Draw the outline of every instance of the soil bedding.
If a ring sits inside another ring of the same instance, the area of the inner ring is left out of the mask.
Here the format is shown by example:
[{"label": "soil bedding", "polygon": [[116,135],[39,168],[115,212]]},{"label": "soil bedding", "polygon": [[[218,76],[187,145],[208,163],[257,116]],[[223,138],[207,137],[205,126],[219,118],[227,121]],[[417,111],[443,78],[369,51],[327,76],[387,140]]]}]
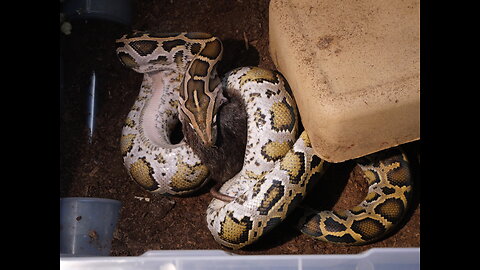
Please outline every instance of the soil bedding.
[{"label": "soil bedding", "polygon": [[[132,29],[163,32],[198,31],[211,33],[221,38],[224,44],[224,56],[218,72],[222,74],[236,67],[251,65],[275,69],[268,51],[268,0],[206,1],[191,1],[170,0],[166,1],[133,1],[134,13],[132,24],[129,28],[106,21],[72,21],[72,35],[61,35],[61,56],[63,60],[63,89],[61,93],[60,130],[60,197],[100,197],[121,200],[122,207],[112,246],[112,256],[140,255],[149,250],[196,249],[225,249],[214,241],[206,225],[205,212],[212,197],[208,192],[209,186],[192,195],[184,197],[166,197],[147,192],[130,179],[123,165],[119,147],[120,135],[124,121],[138,93],[143,75],[124,68],[115,55],[115,39]],[[239,254],[339,254],[359,253],[374,247],[420,247],[419,163],[419,143],[415,142],[403,146],[411,160],[415,184],[414,202],[402,226],[382,241],[362,246],[339,246],[320,242],[303,235],[293,228],[288,219],[253,245],[233,252]],[[316,186],[314,191],[307,196],[305,203],[318,209],[335,209],[356,206],[366,194],[367,187],[362,175],[351,160],[343,163],[332,164]],[[90,76],[95,70],[99,96],[95,130],[92,141],[88,143],[87,114],[87,92]]]}]

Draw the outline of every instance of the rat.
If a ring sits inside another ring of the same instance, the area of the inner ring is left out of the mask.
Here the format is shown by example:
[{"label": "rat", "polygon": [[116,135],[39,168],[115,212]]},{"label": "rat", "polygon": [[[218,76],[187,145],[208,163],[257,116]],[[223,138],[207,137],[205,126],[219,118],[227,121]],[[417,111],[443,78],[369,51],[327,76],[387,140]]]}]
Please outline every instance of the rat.
[{"label": "rat", "polygon": [[223,94],[229,100],[221,106],[217,114],[217,135],[214,147],[205,146],[192,128],[188,125],[182,125],[182,130],[186,143],[192,148],[194,153],[198,155],[200,159],[208,168],[210,172],[210,179],[217,183],[209,190],[213,197],[225,201],[232,201],[231,197],[218,193],[218,188],[225,182],[230,179],[242,169],[245,152],[247,136],[247,116],[245,106],[243,99],[238,91],[226,89]]}]

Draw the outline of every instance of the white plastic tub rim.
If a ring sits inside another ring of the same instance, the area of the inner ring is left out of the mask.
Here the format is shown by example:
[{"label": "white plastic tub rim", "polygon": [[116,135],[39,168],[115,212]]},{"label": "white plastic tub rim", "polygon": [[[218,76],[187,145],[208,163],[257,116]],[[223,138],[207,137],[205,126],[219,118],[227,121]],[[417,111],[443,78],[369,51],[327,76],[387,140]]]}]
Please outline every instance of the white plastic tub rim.
[{"label": "white plastic tub rim", "polygon": [[234,269],[250,269],[309,270],[313,269],[358,270],[373,270],[377,269],[400,270],[420,269],[420,248],[373,248],[358,254],[330,255],[237,255],[221,250],[161,250],[149,251],[140,256],[104,257],[68,257],[60,256],[60,269],[77,270],[75,269],[128,270],[135,269],[178,270],[203,269],[207,270]]}]

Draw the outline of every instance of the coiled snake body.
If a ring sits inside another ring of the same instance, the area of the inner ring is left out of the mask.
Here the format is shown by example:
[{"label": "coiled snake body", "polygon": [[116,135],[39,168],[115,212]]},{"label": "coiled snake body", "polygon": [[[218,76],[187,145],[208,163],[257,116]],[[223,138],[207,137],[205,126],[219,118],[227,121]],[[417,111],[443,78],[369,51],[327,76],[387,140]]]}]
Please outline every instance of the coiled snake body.
[{"label": "coiled snake body", "polygon": [[[147,190],[167,194],[186,194],[195,191],[205,183],[208,176],[208,169],[185,143],[172,144],[168,136],[179,120],[183,125],[190,125],[205,145],[214,146],[216,135],[216,113],[225,100],[222,90],[238,91],[244,100],[247,114],[247,140],[243,168],[237,175],[223,184],[219,191],[227,200],[213,199],[207,209],[207,225],[216,241],[224,246],[236,249],[252,243],[285,219],[303,199],[320,175],[325,171],[326,163],[314,154],[306,130],[298,136],[298,113],[294,99],[287,90],[288,84],[280,73],[256,67],[239,68],[227,73],[221,82],[215,69],[222,56],[223,48],[219,39],[204,33],[156,34],[141,32],[134,32],[117,40],[117,54],[124,65],[144,74],[144,80],[139,95],[128,116],[122,133],[121,146],[125,166],[133,179]],[[368,156],[359,165],[364,172],[370,186],[367,197],[357,207],[342,211],[324,211],[306,210],[299,222],[299,227],[303,233],[324,241],[347,244],[362,244],[377,240],[398,224],[408,205],[411,183],[407,160],[404,154],[395,149],[393,154]]]}]

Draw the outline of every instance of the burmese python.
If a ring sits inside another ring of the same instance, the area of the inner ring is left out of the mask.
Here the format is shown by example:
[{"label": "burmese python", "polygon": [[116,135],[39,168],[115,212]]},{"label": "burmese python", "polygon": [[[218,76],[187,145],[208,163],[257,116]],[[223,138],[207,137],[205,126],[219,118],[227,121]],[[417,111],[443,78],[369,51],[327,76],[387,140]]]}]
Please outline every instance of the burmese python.
[{"label": "burmese python", "polygon": [[[223,200],[214,198],[207,209],[207,224],[216,241],[225,246],[236,249],[252,243],[282,221],[300,203],[319,175],[325,171],[326,163],[315,155],[305,130],[298,136],[298,113],[295,101],[286,89],[289,85],[280,73],[256,67],[238,68],[227,73],[222,81],[218,76],[215,68],[222,56],[223,46],[219,39],[209,34],[201,33],[158,34],[143,32],[133,32],[117,40],[117,54],[124,65],[145,75],[140,92],[125,122],[121,139],[121,149],[126,167],[131,177],[146,190],[166,194],[186,194],[195,191],[205,183],[208,176],[208,169],[185,143],[171,144],[169,137],[174,127],[180,120],[183,125],[190,125],[205,145],[214,147],[216,132],[216,113],[225,100],[222,94],[223,90],[239,91],[245,101],[247,114],[247,146],[242,170],[220,188]],[[389,156],[370,156],[360,165],[370,185],[367,197],[362,203],[352,209],[343,211],[324,211],[306,210],[299,223],[299,227],[303,233],[324,241],[347,244],[362,244],[377,240],[397,224],[407,208],[411,186],[408,162],[404,154],[399,152]]]}]

